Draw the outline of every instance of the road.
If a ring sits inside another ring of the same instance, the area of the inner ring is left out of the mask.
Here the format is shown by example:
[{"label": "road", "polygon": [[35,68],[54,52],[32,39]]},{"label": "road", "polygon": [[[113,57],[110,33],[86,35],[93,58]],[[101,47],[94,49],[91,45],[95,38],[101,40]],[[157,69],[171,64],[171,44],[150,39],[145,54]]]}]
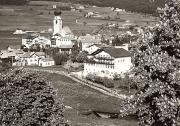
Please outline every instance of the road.
[{"label": "road", "polygon": [[36,68],[23,68],[28,71],[44,72],[50,73],[54,73],[66,76],[79,83],[83,85],[85,85],[102,93],[107,95],[115,97],[121,99],[126,99],[134,97],[132,96],[125,96],[127,95],[117,93],[117,91],[110,89],[98,84],[88,81],[84,79],[79,78],[71,74],[67,74],[69,73],[64,71],[48,70]]}]

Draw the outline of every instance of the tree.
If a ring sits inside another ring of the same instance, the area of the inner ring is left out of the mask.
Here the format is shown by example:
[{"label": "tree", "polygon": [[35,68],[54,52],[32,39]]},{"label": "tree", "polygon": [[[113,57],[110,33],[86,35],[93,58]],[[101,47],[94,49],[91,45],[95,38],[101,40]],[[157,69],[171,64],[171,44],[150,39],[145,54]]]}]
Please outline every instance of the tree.
[{"label": "tree", "polygon": [[87,58],[88,54],[88,53],[84,51],[83,51],[79,53],[76,58],[76,61],[80,63],[84,63],[84,62],[88,61],[88,56]]},{"label": "tree", "polygon": [[112,45],[115,46],[121,46],[123,43],[117,35],[112,41]]},{"label": "tree", "polygon": [[41,49],[39,44],[34,44],[30,46],[30,51],[33,52],[39,52]]},{"label": "tree", "polygon": [[62,99],[57,98],[56,94],[53,90],[50,85],[46,83],[43,79],[39,79],[35,73],[30,73],[26,72],[23,70],[13,70],[5,74],[0,74],[0,125],[3,126],[13,126],[11,125],[20,126],[64,126],[64,106],[62,100]]},{"label": "tree", "polygon": [[128,100],[128,104],[125,104],[124,110],[124,114],[134,113],[138,113],[138,117],[140,118],[140,126],[177,126],[177,119],[179,115],[179,108],[180,86],[178,83],[178,79],[177,72],[179,68],[180,54],[180,37],[179,33],[180,27],[180,23],[179,19],[180,15],[180,9],[176,0],[169,0],[165,6],[165,8],[161,10],[160,15],[160,19],[159,24],[154,27],[153,29],[149,29],[138,39],[137,43],[132,43],[132,53],[134,54],[133,61],[134,67],[132,71],[134,77],[133,81],[139,86],[139,89],[135,95],[133,99]]},{"label": "tree", "polygon": [[58,54],[54,55],[54,57],[53,57],[55,61],[56,66],[57,65],[62,65],[65,61],[66,63],[69,58],[67,54],[65,53],[56,53]]},{"label": "tree", "polygon": [[80,50],[78,44],[78,42],[75,42],[73,46],[71,51],[72,53],[70,57],[71,59],[71,61],[76,62],[77,55],[79,54]]}]

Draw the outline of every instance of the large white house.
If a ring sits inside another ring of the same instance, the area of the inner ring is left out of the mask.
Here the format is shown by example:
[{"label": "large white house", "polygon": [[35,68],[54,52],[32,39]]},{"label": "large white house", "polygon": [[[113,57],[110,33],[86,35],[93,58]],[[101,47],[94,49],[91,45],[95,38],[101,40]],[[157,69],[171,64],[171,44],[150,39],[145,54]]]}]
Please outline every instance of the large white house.
[{"label": "large white house", "polygon": [[85,63],[84,64],[84,70],[83,74],[85,77],[89,74],[91,74],[104,77],[113,78],[115,74],[118,75],[122,75],[122,76],[131,69],[132,64],[131,61],[131,54],[126,50],[122,48],[116,48],[108,47],[110,48],[105,48],[99,49],[92,54],[92,58],[89,62]]}]

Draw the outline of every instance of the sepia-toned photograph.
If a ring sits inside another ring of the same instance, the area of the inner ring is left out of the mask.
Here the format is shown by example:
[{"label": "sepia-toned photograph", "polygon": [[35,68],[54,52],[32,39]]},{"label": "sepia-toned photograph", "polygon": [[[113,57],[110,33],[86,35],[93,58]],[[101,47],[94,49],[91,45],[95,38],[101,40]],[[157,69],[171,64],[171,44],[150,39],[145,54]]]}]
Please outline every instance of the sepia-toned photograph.
[{"label": "sepia-toned photograph", "polygon": [[0,0],[0,126],[180,126],[180,21],[180,0]]}]

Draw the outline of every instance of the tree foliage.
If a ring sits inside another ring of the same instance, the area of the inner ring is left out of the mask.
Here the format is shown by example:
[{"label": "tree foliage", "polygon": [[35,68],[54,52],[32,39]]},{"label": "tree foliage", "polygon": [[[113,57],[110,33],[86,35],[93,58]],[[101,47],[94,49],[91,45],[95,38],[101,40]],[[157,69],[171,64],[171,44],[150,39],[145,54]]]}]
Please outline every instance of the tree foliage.
[{"label": "tree foliage", "polygon": [[78,42],[75,42],[72,48],[71,52],[71,56],[70,57],[73,62],[74,62],[78,61],[76,59],[80,51],[80,48]]},{"label": "tree foliage", "polygon": [[83,63],[88,61],[88,53],[85,51],[80,52],[77,56],[76,61],[80,63]]},{"label": "tree foliage", "polygon": [[43,79],[39,79],[35,73],[30,73],[26,72],[23,70],[13,70],[5,74],[0,74],[0,125],[3,126],[63,126],[64,120],[63,114],[64,110],[64,105],[63,107],[62,99],[57,98],[55,93],[49,84],[46,83]]},{"label": "tree foliage", "polygon": [[117,36],[112,40],[112,45],[115,46],[120,46],[124,44],[122,40]]},{"label": "tree foliage", "polygon": [[180,9],[178,5],[177,0],[169,0],[165,6],[165,8],[160,10],[160,19],[159,24],[152,28],[147,30],[138,40],[136,43],[132,43],[132,53],[134,54],[133,59],[134,68],[133,68],[132,72],[134,76],[134,82],[139,86],[139,90],[135,95],[133,99],[128,100],[128,104],[125,105],[124,110],[124,114],[134,113],[138,113],[140,120],[140,126],[177,126],[177,119],[179,115],[179,106],[180,86],[178,83],[178,78],[177,73],[179,69],[180,53],[180,36],[179,32],[180,28]]},{"label": "tree foliage", "polygon": [[62,65],[63,63],[68,61],[69,57],[66,53],[58,53],[54,55],[53,59],[55,60],[55,64],[58,65]]}]

